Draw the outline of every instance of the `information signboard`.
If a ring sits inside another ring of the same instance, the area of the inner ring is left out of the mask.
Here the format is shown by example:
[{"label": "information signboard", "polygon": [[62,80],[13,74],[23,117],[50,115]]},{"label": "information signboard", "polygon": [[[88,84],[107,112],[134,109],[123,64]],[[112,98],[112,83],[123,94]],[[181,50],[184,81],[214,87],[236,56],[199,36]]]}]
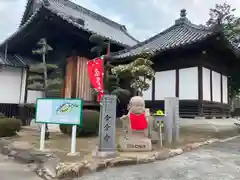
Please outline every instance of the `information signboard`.
[{"label": "information signboard", "polygon": [[40,150],[44,151],[44,145],[46,128],[46,124],[64,124],[73,125],[72,128],[71,152],[69,155],[75,155],[79,153],[76,153],[76,136],[77,126],[81,126],[82,124],[83,101],[84,100],[78,99],[57,99],[39,98],[38,100],[37,98],[36,111],[36,123],[42,123],[41,127],[40,146]]},{"label": "information signboard", "polygon": [[84,100],[78,99],[57,99],[39,98],[38,100],[37,98],[36,113],[36,123],[58,124],[62,124],[77,125],[81,126],[82,117],[83,101]]}]

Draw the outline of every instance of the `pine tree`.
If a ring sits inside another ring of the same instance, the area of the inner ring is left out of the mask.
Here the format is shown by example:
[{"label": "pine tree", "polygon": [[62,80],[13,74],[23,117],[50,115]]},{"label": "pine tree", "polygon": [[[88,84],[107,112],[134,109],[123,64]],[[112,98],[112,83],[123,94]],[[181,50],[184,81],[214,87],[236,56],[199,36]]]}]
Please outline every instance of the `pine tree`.
[{"label": "pine tree", "polygon": [[[222,4],[216,4],[215,7],[210,9],[209,14],[210,17],[206,23],[208,26],[212,26],[217,24],[222,26],[225,37],[229,40],[229,42],[236,46],[238,49],[240,46],[240,18],[233,13],[237,10],[226,3],[226,2]],[[239,72],[233,72],[233,73],[229,79],[230,88],[229,95],[231,99],[239,95],[240,91],[240,79]]]},{"label": "pine tree", "polygon": [[139,57],[132,62],[128,63],[130,64],[119,65],[113,68],[112,69],[112,73],[117,75],[123,78],[130,79],[131,77],[131,87],[142,94],[142,92],[148,90],[150,86],[149,83],[154,77],[155,73],[151,66],[153,65],[153,62],[149,59],[151,59],[151,54],[147,53],[148,52],[143,52]]},{"label": "pine tree", "polygon": [[[58,77],[53,77],[51,78],[47,75],[51,72],[55,71],[59,67],[55,64],[47,64],[46,61],[46,56],[50,50],[51,52],[53,48],[49,46],[45,38],[41,38],[43,39],[40,39],[38,43],[37,42],[38,49],[33,50],[33,54],[36,54],[41,56],[42,57],[42,61],[41,63],[33,64],[29,67],[29,72],[30,74],[28,78],[28,89],[36,90],[45,92],[44,93],[44,97],[47,97],[48,92],[52,92],[54,93],[59,92],[62,85],[62,81],[59,74],[58,73]],[[49,135],[48,126],[46,123],[46,131],[45,138],[49,140]]]},{"label": "pine tree", "polygon": [[235,13],[236,9],[231,7],[230,5],[225,2],[226,3],[221,4],[217,4],[216,3],[215,8],[211,8],[209,12],[209,16],[210,16],[207,22],[205,23],[209,26],[215,25],[218,24],[222,25],[224,32],[225,36],[232,42],[238,45],[239,45],[240,41],[240,18],[236,16],[235,17],[234,11]]}]

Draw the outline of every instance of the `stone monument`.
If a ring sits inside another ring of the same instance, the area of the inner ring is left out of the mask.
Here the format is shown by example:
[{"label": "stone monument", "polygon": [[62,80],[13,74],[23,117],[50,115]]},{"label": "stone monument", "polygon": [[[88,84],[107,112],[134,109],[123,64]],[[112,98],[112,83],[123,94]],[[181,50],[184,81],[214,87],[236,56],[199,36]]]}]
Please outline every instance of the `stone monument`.
[{"label": "stone monument", "polygon": [[116,156],[116,130],[116,105],[117,97],[114,95],[104,95],[102,99],[101,109],[100,111],[100,115],[99,134],[99,146],[95,153],[95,150],[92,155],[95,157],[102,158],[111,158]]},{"label": "stone monument", "polygon": [[171,144],[173,141],[178,142],[179,140],[179,135],[180,133],[179,128],[180,130],[179,123],[179,119],[180,121],[179,114],[179,99],[175,97],[168,97],[170,98],[165,98],[164,109],[165,109],[165,113],[164,130],[164,135],[166,143]]},{"label": "stone monument", "polygon": [[124,135],[119,137],[119,147],[121,151],[151,151],[152,149],[152,144],[151,139],[152,133],[153,119],[150,115],[149,109],[145,109],[145,103],[144,99],[140,96],[135,96],[131,98],[129,105],[129,110],[128,114],[121,117],[120,119],[122,122],[123,127]]}]

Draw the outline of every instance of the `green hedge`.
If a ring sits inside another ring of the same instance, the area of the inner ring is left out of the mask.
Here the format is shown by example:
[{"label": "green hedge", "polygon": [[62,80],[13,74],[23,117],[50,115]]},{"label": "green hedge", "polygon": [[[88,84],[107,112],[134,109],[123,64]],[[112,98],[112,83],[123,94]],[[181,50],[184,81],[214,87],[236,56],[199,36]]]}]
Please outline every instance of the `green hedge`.
[{"label": "green hedge", "polygon": [[0,113],[0,118],[8,118],[2,113]]},{"label": "green hedge", "polygon": [[9,118],[3,117],[4,118],[0,118],[0,137],[5,137],[17,135],[16,134],[19,130],[20,132],[21,127],[22,123],[21,125],[21,120],[13,118]]},{"label": "green hedge", "polygon": [[[99,126],[99,117],[100,115],[98,111],[93,110],[89,110],[85,109],[86,110],[83,110],[82,122],[82,126],[80,128],[78,125],[77,130],[77,136],[87,136],[96,135],[98,134]],[[70,125],[61,125],[59,126],[62,133],[71,135],[72,130],[72,126]]]}]

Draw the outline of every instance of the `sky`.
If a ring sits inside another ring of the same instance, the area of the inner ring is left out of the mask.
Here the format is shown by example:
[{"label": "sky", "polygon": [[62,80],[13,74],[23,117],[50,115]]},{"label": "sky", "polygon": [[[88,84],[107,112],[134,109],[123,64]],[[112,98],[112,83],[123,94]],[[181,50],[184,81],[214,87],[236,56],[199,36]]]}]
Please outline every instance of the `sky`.
[{"label": "sky", "polygon": [[[128,30],[128,32],[136,38],[141,41],[146,39],[158,33],[172,25],[177,18],[179,18],[180,10],[184,8],[187,10],[187,16],[192,23],[199,24],[205,24],[208,18],[209,9],[214,7],[216,3],[222,3],[226,2],[236,8],[240,7],[240,0],[71,0],[74,2],[84,7],[109,18],[117,22],[126,26]],[[0,43],[16,31],[18,27],[25,9],[26,4],[27,0],[0,0]],[[236,10],[236,15],[240,16],[240,8]]]}]

